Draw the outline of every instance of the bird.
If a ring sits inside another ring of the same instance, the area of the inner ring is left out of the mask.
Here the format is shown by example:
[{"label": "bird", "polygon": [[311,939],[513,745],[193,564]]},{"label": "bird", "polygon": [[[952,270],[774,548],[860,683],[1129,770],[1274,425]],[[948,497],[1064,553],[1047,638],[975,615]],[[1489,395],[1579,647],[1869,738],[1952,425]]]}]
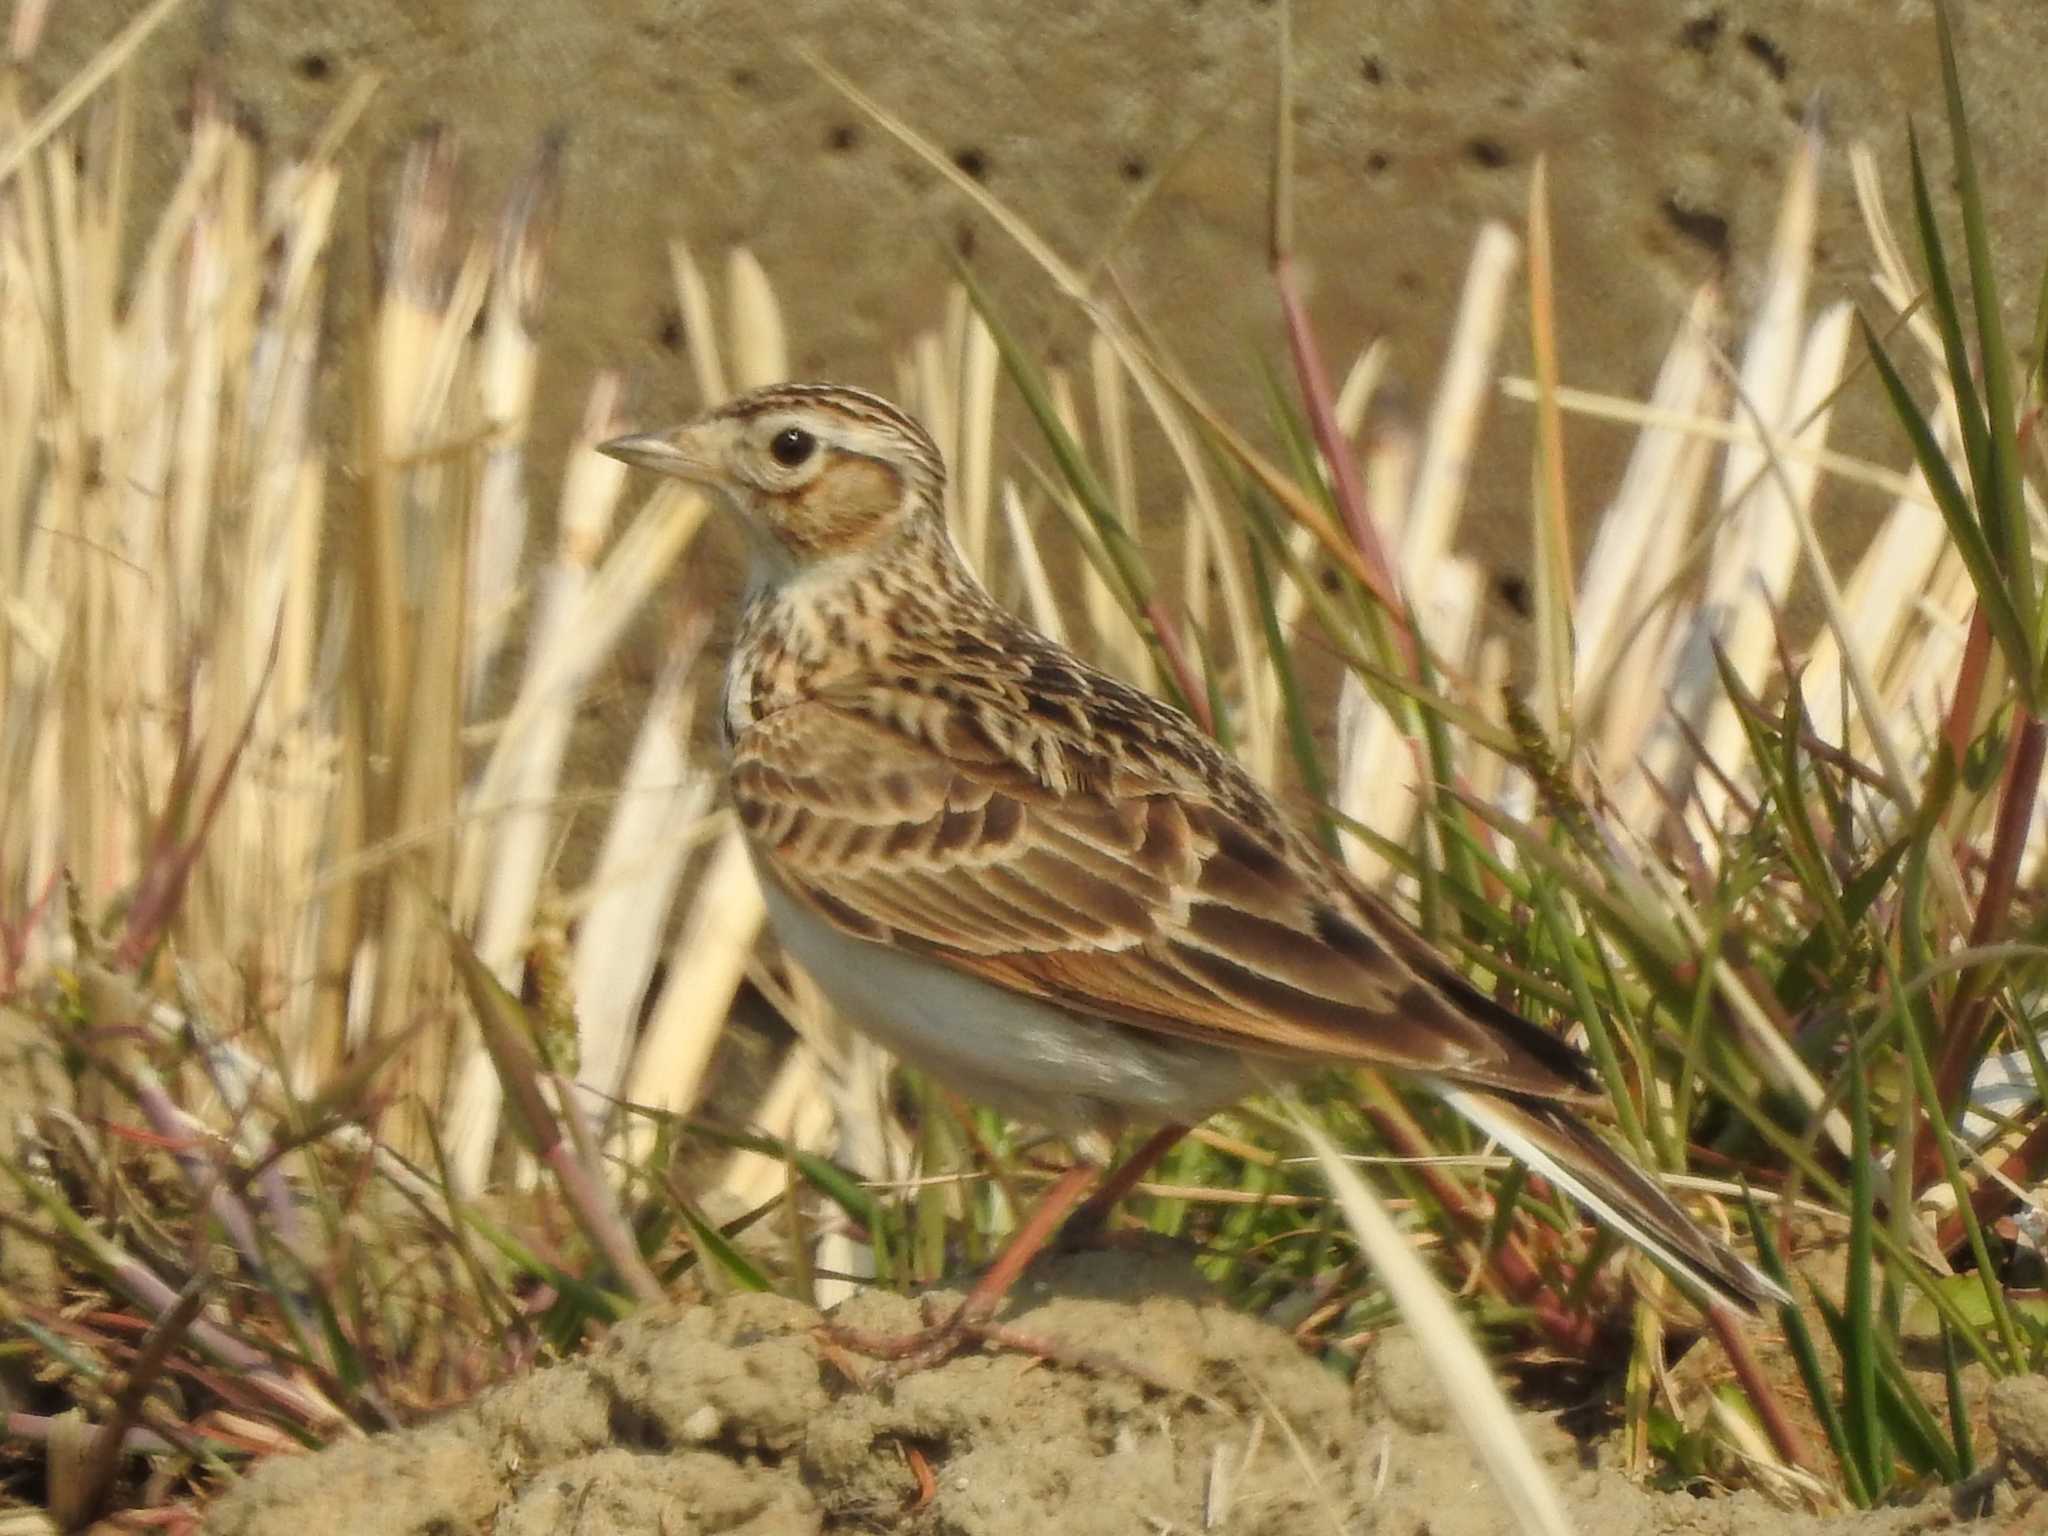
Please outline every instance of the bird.
[{"label": "bird", "polygon": [[[601,453],[708,490],[743,530],[748,575],[719,708],[731,796],[778,943],[854,1025],[960,1094],[1052,1131],[1103,1135],[1151,1125],[1153,1157],[1189,1126],[1273,1082],[1331,1065],[1374,1068],[1427,1089],[1706,1299],[1747,1312],[1789,1299],[1777,1282],[1698,1226],[1656,1182],[1585,1123],[1605,1101],[1585,1055],[1480,990],[1183,712],[1093,666],[997,604],[956,549],[944,516],[945,463],[928,432],[884,398],[844,385],[789,383],[749,391],[673,429],[612,438]],[[1007,1288],[1074,1210],[1098,1172],[1085,1157],[1054,1182],[953,1316],[918,1338],[873,1350],[930,1363],[990,1323]],[[1097,1195],[1126,1192],[1137,1176],[1129,1163]]]}]

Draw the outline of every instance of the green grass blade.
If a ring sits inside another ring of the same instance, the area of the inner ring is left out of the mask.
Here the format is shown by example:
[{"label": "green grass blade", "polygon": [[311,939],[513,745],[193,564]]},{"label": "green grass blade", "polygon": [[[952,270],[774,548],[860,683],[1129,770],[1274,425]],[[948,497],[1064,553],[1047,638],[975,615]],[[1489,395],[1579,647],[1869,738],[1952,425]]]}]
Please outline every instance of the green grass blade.
[{"label": "green grass blade", "polygon": [[2032,352],[2034,362],[2026,391],[2027,409],[2037,409],[2048,392],[2048,260],[2044,260],[2037,296],[2036,321]]},{"label": "green grass blade", "polygon": [[[1906,1464],[1917,1473],[1954,1482],[1956,1462],[1942,1435],[1937,1421],[1912,1387],[1894,1353],[1885,1350],[1877,1355],[1876,1408],[1881,1422]],[[1816,1293],[1813,1304],[1828,1325],[1839,1347],[1846,1348],[1848,1323],[1842,1311]]]},{"label": "green grass blade", "polygon": [[675,1208],[687,1225],[694,1241],[708,1260],[715,1263],[720,1271],[743,1290],[759,1293],[771,1292],[773,1288],[766,1275],[735,1246],[717,1226],[706,1220],[690,1201],[683,1199],[672,1189],[671,1196]]},{"label": "green grass blade", "polygon": [[[1907,140],[1914,222],[1920,237],[1928,284],[1927,305],[1940,337],[1950,383],[1955,395],[1965,454],[1973,485],[1981,491],[1991,483],[1990,443],[1971,360],[1962,327],[1960,306],[1955,294],[1917,134],[1909,122]],[[2002,527],[1985,526],[1986,538],[1993,548],[2003,548],[2005,535]],[[1983,509],[1996,518],[2000,510],[1994,502]]]},{"label": "green grass blade", "polygon": [[1844,1301],[1844,1394],[1849,1445],[1868,1489],[1881,1495],[1890,1483],[1884,1466],[1883,1433],[1878,1410],[1876,1313],[1874,1287],[1873,1236],[1876,1220],[1871,1137],[1871,1111],[1867,1061],[1858,1031],[1848,1030],[1849,1053],[1847,1066],[1853,1142],[1850,1154],[1850,1235]]},{"label": "green grass blade", "polygon": [[1899,1452],[1916,1474],[1952,1484],[1962,1476],[1959,1460],[1944,1434],[1940,1420],[1928,1405],[1895,1348],[1888,1348],[1879,1355],[1881,1403],[1886,1425]]},{"label": "green grass blade", "polygon": [[[1879,951],[1885,970],[1886,995],[1942,1167],[1955,1198],[1986,1300],[2009,1364],[2019,1358],[2019,1340],[1963,1173],[1954,1133],[1940,1107],[1941,1102],[1926,1043],[1936,1032],[1932,1001],[1925,991],[1908,996],[1889,947]],[[1917,825],[1930,828],[1925,835],[1914,837],[1901,886],[1900,945],[1905,963],[1923,972],[1933,960],[1923,913],[1928,861],[1927,842],[1934,834],[1931,818],[1922,817]],[[1929,793],[1946,797],[1954,785],[1946,756],[1936,759],[1936,780]],[[1953,1308],[1942,1315],[1964,1330],[1979,1358],[1988,1358],[1982,1338]],[[1938,1286],[1928,1286],[1925,1293],[1939,1305],[1949,1300]]]},{"label": "green grass blade", "polygon": [[[1810,1328],[1797,1305],[1779,1308],[1780,1321],[1812,1410],[1828,1442],[1851,1503],[1868,1508],[1873,1500],[1856,1459],[1851,1451],[1846,1429]],[[1793,1290],[1792,1280],[1772,1235],[1771,1225],[1745,1180],[1741,1188],[1751,1231],[1757,1245],[1759,1263],[1766,1273],[1789,1292]]]},{"label": "green grass blade", "polygon": [[1927,421],[1869,322],[1859,317],[1868,353],[1903,428],[1957,550],[1970,575],[1987,622],[2025,699],[2034,700],[2039,669],[2031,641],[2031,625],[2025,622],[2003,575],[2001,554],[1992,549],[1966,495]]},{"label": "green grass blade", "polygon": [[1554,935],[1558,968],[1562,970],[1575,1005],[1574,1014],[1587,1033],[1589,1047],[1602,1079],[1622,1136],[1640,1158],[1645,1146],[1645,1130],[1607,1022],[1606,1013],[1595,1000],[1591,983],[1579,961],[1576,937],[1567,927],[1563,906],[1550,882],[1539,874],[1529,882],[1540,922]]},{"label": "green grass blade", "polygon": [[1977,328],[1986,418],[1988,483],[1980,483],[1976,489],[1989,534],[1993,509],[2004,538],[2004,555],[2012,599],[2030,637],[2039,638],[2039,618],[2031,534],[2022,499],[2016,430],[2017,416],[2011,358],[2006,339],[1984,201],[1977,171],[1946,3],[1935,5],[1935,23],[1973,306]]},{"label": "green grass blade", "polygon": [[1945,1380],[1950,1439],[1954,1449],[1958,1480],[1970,1477],[1977,1470],[1966,1394],[1961,1379],[1961,1361],[1953,1332],[1944,1320],[1939,1326]]},{"label": "green grass blade", "polygon": [[[1329,803],[1329,784],[1316,747],[1314,726],[1276,607],[1270,568],[1262,544],[1262,534],[1271,535],[1271,524],[1262,517],[1246,542],[1263,635],[1280,687],[1290,746],[1308,795],[1318,807]],[[1326,848],[1334,854],[1339,851],[1336,829],[1329,815],[1317,816],[1317,830]]]}]

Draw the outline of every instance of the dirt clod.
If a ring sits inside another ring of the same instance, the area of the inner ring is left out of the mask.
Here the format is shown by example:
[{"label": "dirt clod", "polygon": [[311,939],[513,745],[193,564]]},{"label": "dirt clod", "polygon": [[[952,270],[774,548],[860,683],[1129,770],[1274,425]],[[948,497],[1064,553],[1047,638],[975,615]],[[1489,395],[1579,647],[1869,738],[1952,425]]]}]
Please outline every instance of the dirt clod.
[{"label": "dirt clod", "polygon": [[1991,1385],[1988,1406],[1992,1430],[2009,1477],[2016,1483],[2048,1491],[2048,1376],[2012,1377]]}]

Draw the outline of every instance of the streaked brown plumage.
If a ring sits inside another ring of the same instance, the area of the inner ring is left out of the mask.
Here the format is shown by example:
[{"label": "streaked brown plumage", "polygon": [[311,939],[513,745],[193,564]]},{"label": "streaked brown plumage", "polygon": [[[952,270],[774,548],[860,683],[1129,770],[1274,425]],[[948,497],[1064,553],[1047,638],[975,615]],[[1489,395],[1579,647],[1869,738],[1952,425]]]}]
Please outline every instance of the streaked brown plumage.
[{"label": "streaked brown plumage", "polygon": [[607,443],[615,457],[710,486],[740,513],[753,573],[723,698],[732,790],[780,938],[845,1010],[901,1053],[971,1093],[1053,1126],[1113,1128],[1132,1121],[1188,1123],[1249,1092],[1263,1077],[1333,1062],[1372,1065],[1424,1083],[1697,1287],[1747,1306],[1779,1296],[1771,1281],[1700,1231],[1655,1183],[1577,1121],[1600,1098],[1584,1057],[1478,991],[1275,805],[1270,796],[1182,714],[1091,667],[996,606],[962,563],[942,523],[943,464],[927,434],[883,400],[833,386],[779,386],[750,394],[673,431]]}]

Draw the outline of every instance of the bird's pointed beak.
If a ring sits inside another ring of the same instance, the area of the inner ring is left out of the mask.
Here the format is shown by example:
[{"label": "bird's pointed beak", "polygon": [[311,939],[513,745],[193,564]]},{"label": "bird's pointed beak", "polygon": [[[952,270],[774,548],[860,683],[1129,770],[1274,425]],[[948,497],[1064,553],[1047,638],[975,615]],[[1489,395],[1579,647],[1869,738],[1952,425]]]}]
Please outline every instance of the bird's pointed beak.
[{"label": "bird's pointed beak", "polygon": [[598,443],[597,451],[627,464],[672,477],[705,484],[715,483],[718,477],[716,466],[701,432],[692,424],[664,431],[629,434]]}]

